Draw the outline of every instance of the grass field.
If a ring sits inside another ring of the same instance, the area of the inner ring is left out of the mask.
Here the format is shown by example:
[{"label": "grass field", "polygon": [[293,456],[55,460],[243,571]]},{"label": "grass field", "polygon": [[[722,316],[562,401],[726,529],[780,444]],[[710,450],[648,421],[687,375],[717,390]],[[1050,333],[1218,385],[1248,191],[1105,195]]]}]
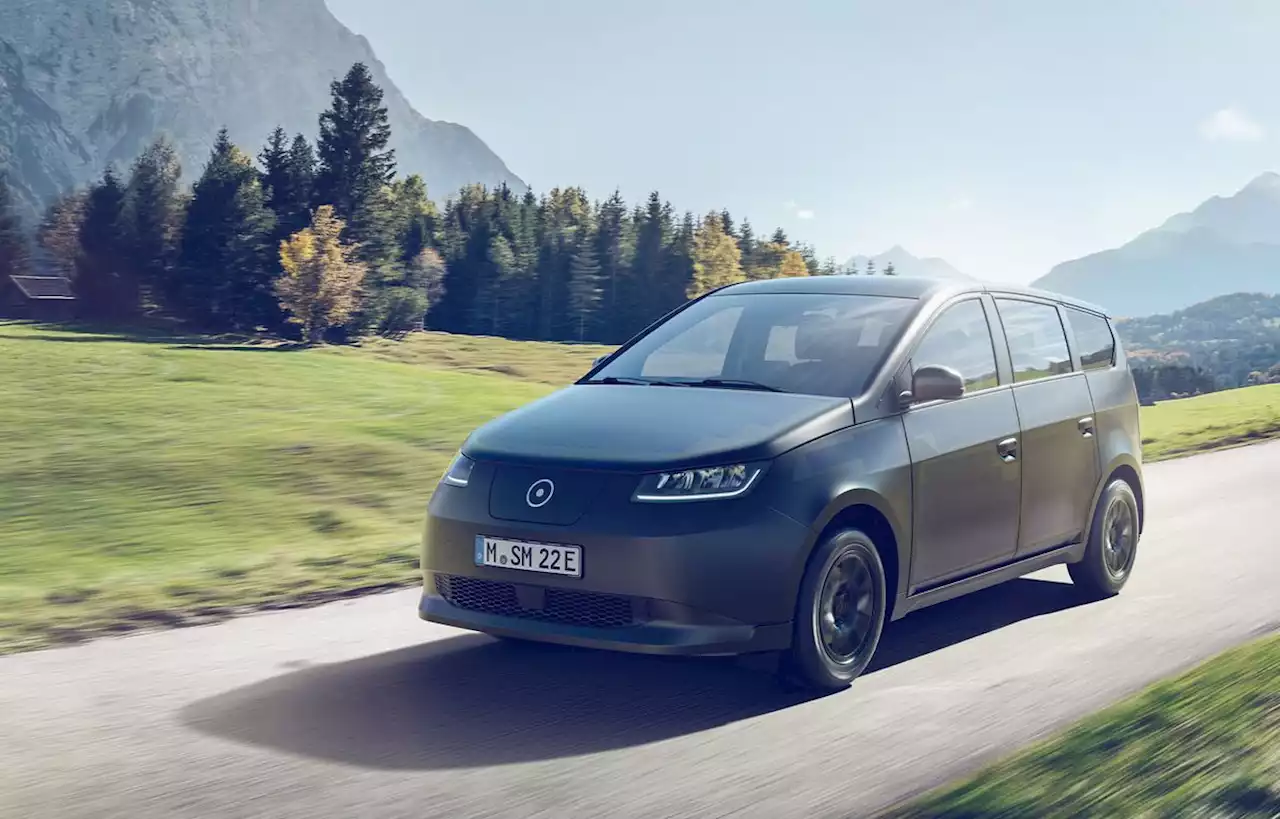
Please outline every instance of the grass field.
[{"label": "grass field", "polygon": [[[247,607],[303,605],[415,580],[417,542],[430,490],[458,445],[474,427],[576,378],[604,348],[424,334],[399,342],[378,340],[356,347],[309,349],[169,336],[135,338],[0,322],[0,432],[0,653],[153,626],[205,622]],[[1235,391],[1144,408],[1144,433],[1153,456],[1276,432],[1280,386]]]},{"label": "grass field", "polygon": [[1165,681],[1074,726],[1063,734],[994,765],[968,781],[953,785],[888,815],[897,819],[996,819],[1000,817],[1070,818],[1201,817],[1208,819],[1270,819],[1280,815],[1280,636],[1230,651],[1177,678]]},{"label": "grass field", "polygon": [[0,323],[0,426],[4,440],[0,478],[0,653],[101,634],[220,618],[243,606],[295,605],[414,579],[417,543],[429,492],[464,436],[479,423],[537,397],[582,373],[599,349],[423,335],[401,345],[381,340],[364,347],[297,350],[272,346],[231,346],[167,337],[137,340]]},{"label": "grass field", "polygon": [[1226,391],[1185,399],[1160,403],[1142,409],[1142,431],[1145,458],[1153,460],[1272,438],[1280,437],[1280,383]]}]

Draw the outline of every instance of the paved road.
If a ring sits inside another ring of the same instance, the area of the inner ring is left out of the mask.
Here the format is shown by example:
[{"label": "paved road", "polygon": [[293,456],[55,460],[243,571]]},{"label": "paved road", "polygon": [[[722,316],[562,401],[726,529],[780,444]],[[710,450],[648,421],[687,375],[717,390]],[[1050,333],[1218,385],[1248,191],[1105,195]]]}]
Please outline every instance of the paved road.
[{"label": "paved road", "polygon": [[1082,606],[1058,569],[916,614],[889,628],[875,669],[847,692],[807,701],[784,695],[761,672],[723,661],[664,660],[505,644],[416,621],[412,590],[306,610],[249,617],[223,625],[116,639],[0,660],[0,817],[17,819],[241,817],[827,817],[861,816],[974,768],[1157,679],[1241,641],[1280,628],[1280,530],[1274,525],[1280,480],[1280,444],[1268,444],[1152,466],[1149,470],[1150,518],[1134,578],[1120,598]]}]

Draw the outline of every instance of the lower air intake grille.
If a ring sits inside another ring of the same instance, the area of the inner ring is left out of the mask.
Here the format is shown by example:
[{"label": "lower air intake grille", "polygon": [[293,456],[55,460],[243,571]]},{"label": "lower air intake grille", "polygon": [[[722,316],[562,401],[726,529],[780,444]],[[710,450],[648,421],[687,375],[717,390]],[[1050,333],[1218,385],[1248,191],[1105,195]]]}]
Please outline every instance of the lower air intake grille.
[{"label": "lower air intake grille", "polygon": [[438,594],[452,605],[467,610],[540,621],[601,628],[615,628],[632,625],[635,621],[630,600],[623,597],[550,588],[546,588],[543,609],[524,608],[520,605],[514,584],[443,574],[435,574],[435,586]]}]

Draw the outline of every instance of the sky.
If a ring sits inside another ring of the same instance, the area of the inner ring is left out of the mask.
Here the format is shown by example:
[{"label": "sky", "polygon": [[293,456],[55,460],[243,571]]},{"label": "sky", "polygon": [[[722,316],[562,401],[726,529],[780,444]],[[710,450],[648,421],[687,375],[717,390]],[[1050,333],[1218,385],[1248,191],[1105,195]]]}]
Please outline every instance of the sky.
[{"label": "sky", "polygon": [[918,256],[941,256],[971,276],[1026,283],[1060,262],[1115,246],[1214,195],[1230,195],[1263,171],[1280,169],[1280,3],[1263,0],[1078,0],[1052,3],[1041,0],[876,0],[326,0],[340,20],[369,39],[394,81],[424,116],[466,124],[537,191],[574,184],[603,199],[617,188],[632,202],[656,189],[680,211],[727,208],[761,232],[778,226],[837,260],[901,245]]}]

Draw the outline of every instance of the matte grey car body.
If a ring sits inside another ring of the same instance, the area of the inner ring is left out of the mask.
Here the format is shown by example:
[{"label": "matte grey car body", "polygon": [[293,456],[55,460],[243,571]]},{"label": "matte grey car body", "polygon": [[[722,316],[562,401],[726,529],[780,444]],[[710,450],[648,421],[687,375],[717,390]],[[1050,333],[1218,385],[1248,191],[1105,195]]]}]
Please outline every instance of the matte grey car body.
[{"label": "matte grey car body", "polygon": [[[609,649],[666,654],[727,654],[788,650],[795,677],[822,688],[844,685],[865,667],[884,623],[923,607],[1063,562],[1092,593],[1115,593],[1127,578],[1144,521],[1138,397],[1120,341],[1101,308],[1033,290],[894,278],[840,276],[736,284],[692,301],[629,341],[575,384],[498,419],[473,432],[431,500],[422,552],[424,587],[419,612],[424,619],[503,636]],[[494,542],[525,544],[573,547],[540,551],[578,574],[549,574],[495,563]],[[736,488],[687,497],[648,494],[657,484],[706,479]]]}]

